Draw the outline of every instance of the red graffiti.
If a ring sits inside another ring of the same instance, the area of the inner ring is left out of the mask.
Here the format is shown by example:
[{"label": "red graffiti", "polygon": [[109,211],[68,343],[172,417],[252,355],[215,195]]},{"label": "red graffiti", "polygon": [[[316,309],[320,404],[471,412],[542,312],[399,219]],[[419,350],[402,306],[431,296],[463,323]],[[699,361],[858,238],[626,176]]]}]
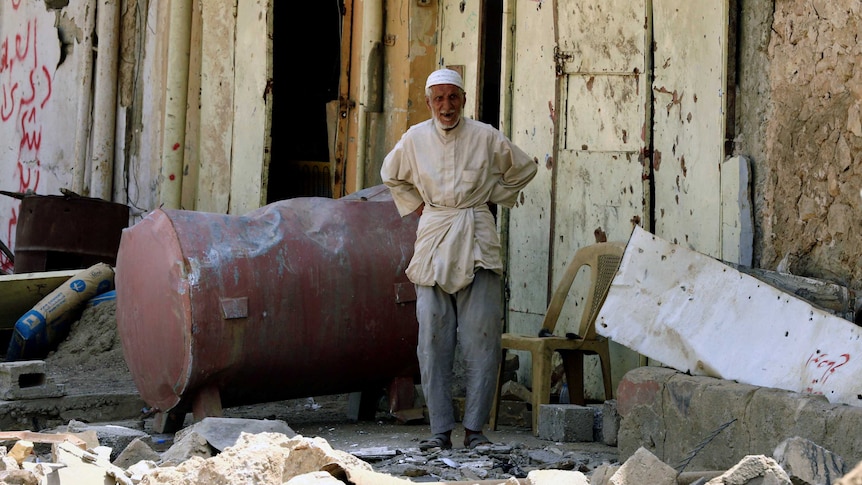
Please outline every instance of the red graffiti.
[{"label": "red graffiti", "polygon": [[[38,54],[37,29],[36,18],[19,23],[19,31],[8,35],[0,39],[0,127],[13,130],[18,144],[17,160],[14,166],[18,192],[37,192],[41,178],[41,167],[40,150],[43,140],[42,118],[44,109],[51,98],[53,90],[52,72],[49,67],[40,63]],[[17,206],[9,209],[6,230],[7,246],[11,247],[18,220]],[[7,272],[12,269],[12,263],[4,254],[0,253],[0,269]],[[11,0],[13,10],[17,11],[21,4],[21,0]],[[9,180],[5,176],[0,176],[0,180]]]},{"label": "red graffiti", "polygon": [[[836,358],[832,358],[827,354],[820,354],[816,352],[809,357],[806,363],[806,367],[813,365],[814,369],[822,369],[823,373],[818,377],[811,380],[812,387],[805,388],[807,392],[813,392],[814,387],[823,386],[831,375],[833,375],[838,369],[846,364],[850,359],[850,354],[842,354]],[[816,394],[822,394],[822,392],[816,392]]]}]

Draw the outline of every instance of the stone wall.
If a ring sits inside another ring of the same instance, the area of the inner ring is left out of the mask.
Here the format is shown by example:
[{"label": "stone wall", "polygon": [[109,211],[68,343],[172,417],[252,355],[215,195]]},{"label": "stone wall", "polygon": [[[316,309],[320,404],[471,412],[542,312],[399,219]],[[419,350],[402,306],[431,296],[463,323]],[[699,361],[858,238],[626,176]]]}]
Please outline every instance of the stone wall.
[{"label": "stone wall", "polygon": [[755,266],[775,270],[783,259],[794,274],[826,279],[858,290],[862,286],[862,266],[857,263],[862,252],[859,221],[862,214],[862,48],[858,38],[862,23],[862,4],[854,0],[778,0],[774,1],[741,1],[738,89],[736,154],[752,156],[754,169],[754,201],[756,217]]},{"label": "stone wall", "polygon": [[753,386],[705,376],[692,376],[667,368],[651,366],[638,368],[626,374],[617,391],[617,409],[621,417],[618,439],[619,458],[622,463],[642,446],[675,469],[690,459],[684,471],[724,470],[734,465],[747,455],[772,455],[779,444],[786,439],[796,437],[804,438],[839,455],[848,463],[856,463],[862,460],[862,407],[829,403],[824,396],[797,393],[776,389]]}]

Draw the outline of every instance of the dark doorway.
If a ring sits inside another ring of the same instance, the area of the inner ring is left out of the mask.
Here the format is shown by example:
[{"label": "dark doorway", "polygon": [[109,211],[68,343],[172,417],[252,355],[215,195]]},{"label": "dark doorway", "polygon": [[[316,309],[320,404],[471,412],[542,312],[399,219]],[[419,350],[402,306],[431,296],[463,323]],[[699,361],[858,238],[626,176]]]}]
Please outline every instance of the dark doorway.
[{"label": "dark doorway", "polygon": [[479,76],[481,81],[481,94],[479,99],[478,114],[479,120],[499,128],[500,112],[502,53],[502,42],[503,0],[484,0],[482,6],[483,27],[481,37],[480,70]]},{"label": "dark doorway", "polygon": [[313,2],[275,3],[273,7],[273,94],[271,134],[272,145],[267,187],[267,203],[302,196],[331,196],[326,103],[338,98],[338,85],[340,70],[341,25],[343,8],[341,0],[322,0]]}]

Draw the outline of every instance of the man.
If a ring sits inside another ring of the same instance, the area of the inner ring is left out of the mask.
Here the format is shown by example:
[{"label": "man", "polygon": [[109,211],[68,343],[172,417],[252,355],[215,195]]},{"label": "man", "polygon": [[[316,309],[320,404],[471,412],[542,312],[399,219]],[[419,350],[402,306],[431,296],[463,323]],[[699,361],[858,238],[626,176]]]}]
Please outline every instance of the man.
[{"label": "man", "polygon": [[382,180],[390,189],[399,212],[403,216],[416,212],[420,215],[413,257],[405,273],[416,286],[419,333],[417,351],[423,390],[429,412],[432,437],[419,443],[422,450],[452,447],[451,434],[455,424],[452,396],[452,380],[456,343],[460,343],[466,370],[466,399],[463,423],[465,429],[464,446],[470,448],[490,442],[482,432],[488,420],[496,384],[496,374],[501,354],[502,310],[502,261],[500,244],[490,204],[514,207],[518,193],[536,174],[538,164],[493,127],[461,116],[466,97],[461,76],[454,70],[440,69],[429,75],[426,84],[426,101],[433,118],[410,128],[384,160],[381,171]]}]

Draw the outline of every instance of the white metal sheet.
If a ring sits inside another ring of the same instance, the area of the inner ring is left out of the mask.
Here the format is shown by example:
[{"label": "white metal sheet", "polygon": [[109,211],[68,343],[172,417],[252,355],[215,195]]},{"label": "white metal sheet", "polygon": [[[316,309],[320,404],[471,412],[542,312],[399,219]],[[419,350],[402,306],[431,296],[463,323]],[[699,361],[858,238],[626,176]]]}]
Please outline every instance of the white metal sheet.
[{"label": "white metal sheet", "polygon": [[654,0],[653,4],[654,60],[654,79],[653,83],[654,107],[653,162],[655,178],[655,233],[669,240],[715,257],[720,257],[720,165],[724,159],[725,100],[727,45],[727,1],[711,2],[692,2],[688,0]]},{"label": "white metal sheet", "polygon": [[802,300],[740,272],[707,255],[676,245],[636,227],[631,236],[622,261],[597,320],[597,332],[640,353],[681,371],[738,381],[747,384],[825,396],[831,402],[861,406],[862,384],[858,377],[862,369],[862,328],[814,307]]}]

